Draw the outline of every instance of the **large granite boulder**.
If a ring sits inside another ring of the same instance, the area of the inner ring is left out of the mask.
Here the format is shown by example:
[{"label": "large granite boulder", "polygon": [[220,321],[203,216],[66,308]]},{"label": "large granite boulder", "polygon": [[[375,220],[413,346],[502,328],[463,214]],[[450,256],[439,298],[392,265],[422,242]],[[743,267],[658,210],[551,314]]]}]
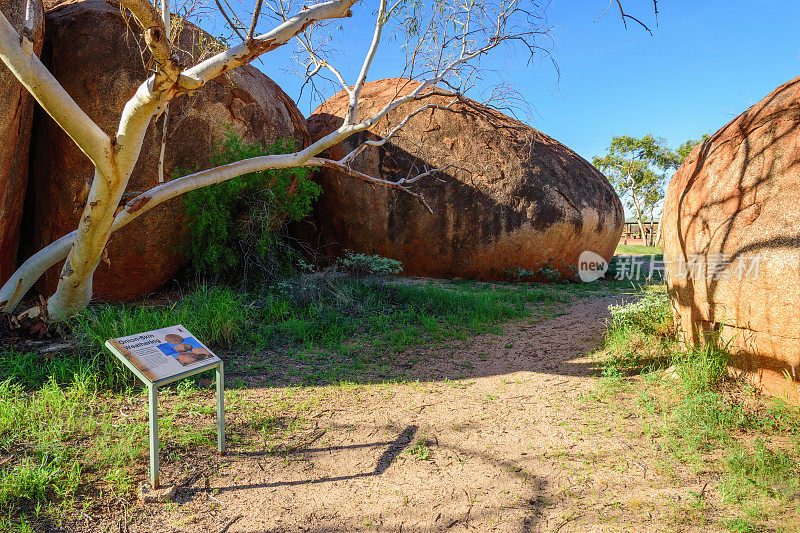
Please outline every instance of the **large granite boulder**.
[{"label": "large granite boulder", "polygon": [[687,342],[700,345],[710,335],[728,344],[735,357],[733,362],[770,391],[779,394],[797,394],[796,388],[784,375],[796,381],[800,376],[800,201],[800,77],[780,87],[732,121],[695,149],[672,179],[668,187],[663,216],[663,237],[668,270],[667,282],[676,317]]},{"label": "large granite boulder", "polygon": [[[324,191],[315,208],[315,231],[303,235],[327,255],[340,255],[344,249],[401,260],[406,275],[489,280],[507,279],[521,270],[547,278],[575,278],[579,254],[588,249],[610,260],[620,236],[624,220],[622,204],[605,176],[566,146],[522,123],[467,98],[448,109],[430,109],[414,116],[402,130],[380,147],[369,147],[352,161],[351,168],[377,178],[394,181],[413,176],[432,168],[447,168],[414,184],[411,190],[420,193],[433,210],[431,214],[416,198],[404,192],[365,182],[327,167],[315,175]],[[402,104],[366,133],[354,135],[330,149],[328,155],[337,160],[368,139],[377,139],[421,105],[449,106],[453,96],[430,96],[423,100]],[[365,83],[356,118],[371,116],[398,95],[407,94],[419,85],[404,79],[388,79]],[[323,103],[308,120],[309,131],[314,141],[342,125],[348,99],[342,91]]]},{"label": "large granite boulder", "polygon": [[[20,233],[20,223],[28,177],[28,156],[33,110],[33,98],[4,64],[0,61],[0,138],[2,142],[0,149],[0,286],[4,283],[15,269]],[[22,33],[25,21],[27,0],[0,0],[0,9],[18,33]],[[35,16],[34,32],[30,35],[36,54],[41,51],[44,34],[44,18],[42,5],[39,0],[34,0],[32,4]]]},{"label": "large granite boulder", "polygon": [[[147,77],[148,54],[133,20],[124,19],[118,5],[104,0],[89,0],[84,2],[63,4],[46,13],[46,31],[43,60],[66,90],[99,126],[111,136],[115,134],[124,104]],[[248,142],[258,141],[266,146],[280,139],[294,138],[299,146],[305,145],[308,135],[304,118],[290,98],[268,77],[253,67],[245,66],[212,80],[193,96],[184,96],[170,102],[165,168],[167,177],[176,168],[195,170],[209,167],[214,143],[223,139],[228,128]],[[184,250],[188,231],[182,197],[164,203],[113,234],[107,249],[108,260],[98,265],[93,284],[95,297],[108,300],[127,300],[144,296],[156,290],[175,275],[185,264]],[[35,117],[29,210],[28,222],[30,237],[27,252],[31,253],[76,228],[92,181],[94,167],[65,133],[39,109]],[[145,137],[141,154],[127,188],[127,192],[144,191],[158,184],[157,172],[163,120],[153,119]],[[182,62],[189,64],[215,51],[215,42],[206,34],[186,22],[175,47]],[[39,290],[48,295],[56,288],[61,265],[48,270],[39,285]]]}]

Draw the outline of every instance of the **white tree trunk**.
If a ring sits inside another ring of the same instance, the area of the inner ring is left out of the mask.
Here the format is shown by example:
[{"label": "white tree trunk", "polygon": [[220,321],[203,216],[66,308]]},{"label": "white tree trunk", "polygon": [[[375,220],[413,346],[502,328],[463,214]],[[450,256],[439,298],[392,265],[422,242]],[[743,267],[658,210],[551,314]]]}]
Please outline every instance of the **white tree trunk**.
[{"label": "white tree trunk", "polygon": [[[164,107],[162,123],[162,133],[160,150],[158,168],[158,183],[163,183],[165,179],[164,172],[165,156],[166,150],[167,134],[169,114],[169,104],[167,103]],[[166,37],[169,41],[171,38],[171,23],[170,6],[168,0],[162,0],[161,3],[163,23],[165,27]]]},{"label": "white tree trunk", "polygon": [[645,229],[643,219],[643,215],[639,203],[638,199],[634,191],[631,190],[632,201],[633,201],[635,211],[635,215],[640,232],[642,241],[646,246],[645,235]]}]

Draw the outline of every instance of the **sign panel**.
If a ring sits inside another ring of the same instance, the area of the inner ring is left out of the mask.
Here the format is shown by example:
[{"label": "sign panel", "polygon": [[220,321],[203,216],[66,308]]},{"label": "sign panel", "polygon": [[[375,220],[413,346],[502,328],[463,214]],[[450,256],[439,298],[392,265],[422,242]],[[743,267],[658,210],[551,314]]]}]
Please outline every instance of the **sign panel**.
[{"label": "sign panel", "polygon": [[105,341],[106,347],[119,357],[125,358],[148,379],[154,383],[188,372],[194,372],[201,368],[219,363],[219,358],[209,349],[181,325],[169,327]]}]

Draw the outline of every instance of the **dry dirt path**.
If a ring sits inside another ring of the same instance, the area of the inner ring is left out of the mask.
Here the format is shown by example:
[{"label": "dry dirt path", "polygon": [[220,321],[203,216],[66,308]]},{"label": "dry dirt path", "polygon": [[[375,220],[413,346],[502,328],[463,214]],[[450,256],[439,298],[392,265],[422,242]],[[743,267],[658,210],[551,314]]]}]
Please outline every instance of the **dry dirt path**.
[{"label": "dry dirt path", "polygon": [[[527,321],[506,325],[502,334],[487,334],[447,345],[413,351],[419,382],[293,389],[257,388],[240,391],[242,401],[253,401],[253,405],[304,404],[302,418],[273,420],[275,426],[292,435],[278,451],[233,444],[226,458],[202,458],[184,476],[174,504],[129,507],[126,512],[129,531],[212,531],[217,532],[320,531],[650,531],[691,530],[686,518],[691,511],[691,491],[700,492],[697,476],[668,467],[670,460],[642,435],[642,420],[619,406],[613,397],[601,395],[589,355],[600,347],[608,305],[619,301],[620,297],[606,294],[574,300],[560,316],[532,323]],[[178,479],[182,473],[166,459],[164,477]],[[113,530],[126,530],[119,514],[104,525]],[[211,470],[201,470],[199,464],[211,465]]]}]

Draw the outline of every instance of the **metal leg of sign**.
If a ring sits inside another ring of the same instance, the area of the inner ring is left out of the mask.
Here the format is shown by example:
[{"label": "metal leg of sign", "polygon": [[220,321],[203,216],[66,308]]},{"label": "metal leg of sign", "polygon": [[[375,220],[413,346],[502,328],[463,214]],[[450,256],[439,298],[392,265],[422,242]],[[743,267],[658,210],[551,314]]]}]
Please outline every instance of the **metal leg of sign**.
[{"label": "metal leg of sign", "polygon": [[218,450],[221,455],[225,455],[225,431],[224,408],[224,370],[222,361],[221,360],[216,368],[216,384],[217,406],[217,422],[218,444]]},{"label": "metal leg of sign", "polygon": [[159,487],[159,448],[158,423],[157,387],[153,384],[148,384],[149,408],[149,423],[150,445],[150,471],[152,488],[155,489]]}]

